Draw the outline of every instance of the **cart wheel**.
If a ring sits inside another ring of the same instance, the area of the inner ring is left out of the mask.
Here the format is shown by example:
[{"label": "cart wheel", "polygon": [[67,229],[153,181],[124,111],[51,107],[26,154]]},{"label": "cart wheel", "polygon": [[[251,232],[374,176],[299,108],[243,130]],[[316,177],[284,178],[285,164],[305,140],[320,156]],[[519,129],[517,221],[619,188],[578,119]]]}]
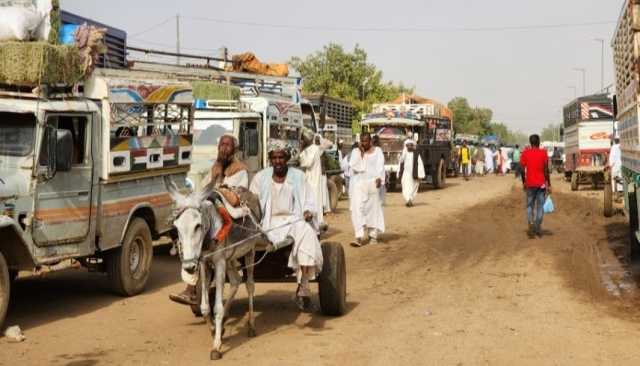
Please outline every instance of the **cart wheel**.
[{"label": "cart wheel", "polygon": [[318,279],[319,287],[319,296],[322,314],[330,316],[342,316],[346,311],[346,267],[344,249],[340,243],[330,242],[324,242],[322,246],[323,259],[324,259],[322,272],[320,274]]},{"label": "cart wheel", "polygon": [[579,186],[579,173],[577,172],[573,172],[571,176],[571,190],[573,191],[577,191]]},{"label": "cart wheel", "polygon": [[604,217],[612,217],[613,213],[613,191],[612,186],[611,175],[606,171],[604,182],[605,182],[604,189]]},{"label": "cart wheel", "polygon": [[7,263],[2,253],[0,251],[0,329],[2,329],[6,314],[8,309],[10,296],[11,282]]}]

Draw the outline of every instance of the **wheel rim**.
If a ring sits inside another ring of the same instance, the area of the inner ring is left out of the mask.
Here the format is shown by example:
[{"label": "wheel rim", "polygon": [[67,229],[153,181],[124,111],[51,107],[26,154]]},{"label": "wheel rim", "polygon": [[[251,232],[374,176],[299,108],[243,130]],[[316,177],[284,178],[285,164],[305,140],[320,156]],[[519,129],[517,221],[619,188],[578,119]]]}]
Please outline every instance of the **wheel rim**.
[{"label": "wheel rim", "polygon": [[136,237],[131,246],[129,253],[129,268],[131,273],[133,274],[137,273],[140,267],[141,267],[143,248],[144,243],[142,237]]}]

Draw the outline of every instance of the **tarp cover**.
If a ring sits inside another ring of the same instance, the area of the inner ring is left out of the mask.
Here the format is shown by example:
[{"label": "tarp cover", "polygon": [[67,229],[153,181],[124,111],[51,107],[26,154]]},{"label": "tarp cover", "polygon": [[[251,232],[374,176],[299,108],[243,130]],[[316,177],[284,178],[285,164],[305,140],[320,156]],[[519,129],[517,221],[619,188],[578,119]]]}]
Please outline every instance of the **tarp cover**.
[{"label": "tarp cover", "polygon": [[232,57],[232,65],[229,71],[240,72],[245,72],[263,75],[283,77],[289,76],[288,64],[269,64],[263,63],[252,53],[247,52],[242,54],[236,55]]}]

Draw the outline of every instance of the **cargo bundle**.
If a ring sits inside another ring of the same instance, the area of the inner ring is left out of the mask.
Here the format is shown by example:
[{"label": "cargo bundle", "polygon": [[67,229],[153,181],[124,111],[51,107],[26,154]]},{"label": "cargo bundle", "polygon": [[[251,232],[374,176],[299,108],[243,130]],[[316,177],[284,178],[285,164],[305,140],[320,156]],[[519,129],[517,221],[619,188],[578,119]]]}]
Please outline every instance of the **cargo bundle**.
[{"label": "cargo bundle", "polygon": [[240,100],[240,88],[215,82],[198,81],[192,83],[193,89],[193,95],[195,99],[208,100]]},{"label": "cargo bundle", "polygon": [[83,68],[83,60],[78,48],[73,46],[54,45],[46,42],[5,42],[0,44],[0,84],[5,84],[34,87],[43,84],[47,85],[60,84],[72,85],[82,80],[85,74]]}]

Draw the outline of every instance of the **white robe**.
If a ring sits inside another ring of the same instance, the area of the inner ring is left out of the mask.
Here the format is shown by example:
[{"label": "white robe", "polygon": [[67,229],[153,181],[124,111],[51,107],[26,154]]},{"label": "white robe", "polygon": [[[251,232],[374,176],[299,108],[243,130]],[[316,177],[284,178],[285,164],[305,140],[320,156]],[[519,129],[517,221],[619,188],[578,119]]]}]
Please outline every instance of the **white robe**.
[{"label": "white robe", "polygon": [[[615,144],[611,146],[609,156],[609,162],[608,164],[611,170],[611,174],[612,178],[616,178],[617,177],[621,179],[622,175],[621,149],[619,144]],[[623,187],[620,185],[615,183],[614,179],[612,179],[612,187],[614,192],[622,191]]]},{"label": "white robe", "polygon": [[[420,180],[425,178],[426,174],[425,173],[423,162],[419,153],[415,152],[414,153],[406,152],[401,155],[400,164],[404,163],[403,174],[401,178],[402,194],[405,200],[405,202],[414,201],[420,186]],[[418,173],[417,175],[419,179],[414,179],[413,174],[414,156],[418,155]]]},{"label": "white robe", "polygon": [[[304,171],[306,181],[310,186],[315,197],[314,202],[316,202],[316,216],[319,222],[323,224],[324,204],[324,191],[326,188],[326,178],[323,180],[321,158],[322,150],[318,145],[313,144],[309,146],[299,154],[300,166]],[[323,182],[324,180],[324,190],[323,188]]]},{"label": "white robe", "polygon": [[385,232],[385,227],[383,209],[381,199],[380,189],[376,187],[375,179],[380,179],[383,187],[385,182],[384,156],[380,148],[374,148],[373,153],[362,155],[359,149],[354,149],[351,154],[350,165],[352,175],[350,183],[350,205],[352,221],[356,237],[360,238],[364,236],[364,228],[379,230],[379,232]]},{"label": "white robe", "polygon": [[494,170],[494,158],[493,160],[494,153],[488,148],[484,148],[485,162],[485,168],[487,172],[488,173],[492,173]]},{"label": "white robe", "polygon": [[[257,173],[253,179],[249,190],[258,196],[263,214],[261,225],[264,231],[276,228],[267,233],[269,240],[274,243],[280,242],[291,236],[294,240],[294,245],[288,263],[289,267],[297,271],[302,266],[314,267],[315,273],[311,274],[311,279],[315,278],[315,274],[321,272],[323,261],[321,246],[318,240],[315,228],[304,220],[304,211],[316,212],[316,205],[311,187],[305,181],[304,175],[300,170],[290,167],[284,183],[279,186],[273,181],[273,168],[267,168]],[[317,220],[313,222],[317,226]]]}]

